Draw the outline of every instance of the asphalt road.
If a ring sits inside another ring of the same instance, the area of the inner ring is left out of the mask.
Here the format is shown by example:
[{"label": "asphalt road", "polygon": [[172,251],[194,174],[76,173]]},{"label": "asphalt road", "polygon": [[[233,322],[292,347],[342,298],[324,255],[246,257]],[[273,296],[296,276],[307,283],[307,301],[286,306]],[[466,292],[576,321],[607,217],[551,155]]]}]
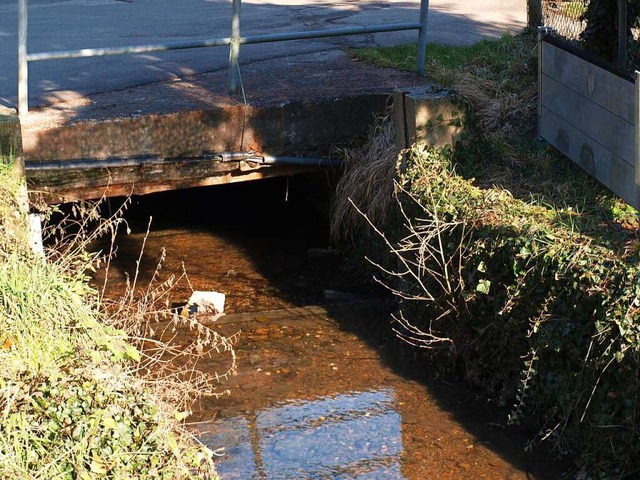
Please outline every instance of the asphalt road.
[{"label": "asphalt road", "polygon": [[[94,47],[123,46],[230,36],[231,0],[29,0],[29,53]],[[160,53],[63,60],[30,63],[30,106],[54,103],[66,90],[85,94],[110,91],[225,68],[228,62],[228,47],[214,47]],[[379,24],[418,21],[419,0],[337,0],[333,2],[313,0],[278,0],[277,4],[253,0],[243,2],[241,30],[244,35],[254,34],[317,30]],[[517,31],[525,27],[525,0],[431,0],[428,37],[430,42],[462,45],[475,43],[483,38],[500,36],[504,31]],[[295,42],[287,42],[242,46],[241,65],[253,61],[320,52],[345,46],[389,45],[416,41],[418,32],[400,32]],[[17,104],[17,0],[0,0],[0,104],[13,107]]]}]

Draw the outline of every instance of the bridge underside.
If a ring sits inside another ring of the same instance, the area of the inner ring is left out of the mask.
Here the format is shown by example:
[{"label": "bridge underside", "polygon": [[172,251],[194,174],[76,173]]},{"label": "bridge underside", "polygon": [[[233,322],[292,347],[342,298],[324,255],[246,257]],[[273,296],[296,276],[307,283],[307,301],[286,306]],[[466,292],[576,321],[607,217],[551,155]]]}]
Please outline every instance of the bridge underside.
[{"label": "bridge underside", "polygon": [[26,169],[31,196],[50,204],[63,203],[74,201],[98,199],[104,197],[139,195],[164,191],[250,181],[280,176],[286,176],[315,171],[322,167],[299,165],[257,165],[244,161],[221,162],[204,157],[198,158],[161,160],[157,163],[106,167],[100,166],[77,168]]}]

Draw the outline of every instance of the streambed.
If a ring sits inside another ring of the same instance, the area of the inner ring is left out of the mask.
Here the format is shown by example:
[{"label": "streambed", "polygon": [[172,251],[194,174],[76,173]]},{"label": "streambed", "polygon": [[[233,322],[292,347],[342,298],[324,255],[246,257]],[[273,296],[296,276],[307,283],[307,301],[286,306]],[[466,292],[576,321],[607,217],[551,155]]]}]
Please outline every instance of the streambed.
[{"label": "streambed", "polygon": [[[223,479],[357,478],[362,479],[559,479],[565,468],[540,452],[524,453],[530,433],[506,425],[506,411],[494,408],[486,399],[417,359],[414,351],[399,344],[389,329],[388,305],[379,292],[361,286],[341,271],[343,260],[338,254],[315,254],[327,246],[326,222],[302,196],[292,195],[281,180],[234,187],[174,193],[136,199],[128,215],[133,233],[118,240],[118,255],[111,267],[109,293],[115,295],[123,288],[126,274],[133,275],[141,245],[146,243],[138,277],[142,285],[150,279],[159,258],[166,252],[161,278],[186,271],[189,279],[171,291],[172,301],[185,302],[192,289],[221,291],[227,295],[226,313],[212,328],[226,335],[241,332],[237,345],[238,373],[223,385],[232,393],[219,399],[202,399],[191,419],[203,442],[221,454],[217,464]],[[224,359],[214,358],[202,362],[200,367],[220,372]],[[328,297],[326,290],[348,294]],[[153,217],[149,234],[145,234],[149,216]],[[188,339],[189,331],[180,334]]]}]

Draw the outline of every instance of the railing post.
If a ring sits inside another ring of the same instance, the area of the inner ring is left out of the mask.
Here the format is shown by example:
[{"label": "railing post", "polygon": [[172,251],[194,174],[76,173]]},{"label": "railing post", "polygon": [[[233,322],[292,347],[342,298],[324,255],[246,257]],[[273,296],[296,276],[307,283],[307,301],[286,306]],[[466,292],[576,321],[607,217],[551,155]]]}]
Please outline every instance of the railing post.
[{"label": "railing post", "polygon": [[[640,210],[640,72],[635,70],[635,87],[634,110],[634,167],[635,193],[635,200],[636,204],[632,206],[638,210]],[[640,219],[640,213],[639,215],[639,221]],[[639,230],[640,228],[640,222],[639,224]]]},{"label": "railing post", "polygon": [[420,9],[420,27],[418,37],[416,64],[417,73],[421,76],[426,76],[426,56],[427,34],[427,25],[429,5],[429,0],[421,0]]},{"label": "railing post", "polygon": [[241,0],[232,0],[232,13],[231,36],[229,63],[230,67],[229,78],[229,90],[231,94],[238,94],[239,70],[240,38],[240,27],[241,5]]},{"label": "railing post", "polygon": [[617,65],[621,70],[626,70],[627,58],[627,0],[618,0],[618,7],[617,24],[618,33],[617,56]]},{"label": "railing post", "polygon": [[19,0],[18,19],[18,111],[20,115],[24,115],[28,113],[28,73],[27,50],[28,16],[28,5],[27,0]]}]

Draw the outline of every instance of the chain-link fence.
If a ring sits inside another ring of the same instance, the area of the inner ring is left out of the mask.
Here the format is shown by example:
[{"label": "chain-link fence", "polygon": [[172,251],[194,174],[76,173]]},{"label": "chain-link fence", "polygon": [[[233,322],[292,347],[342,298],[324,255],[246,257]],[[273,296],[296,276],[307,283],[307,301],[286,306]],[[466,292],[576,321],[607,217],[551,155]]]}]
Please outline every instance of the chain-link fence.
[{"label": "chain-link fence", "polygon": [[[626,14],[621,17],[617,9],[618,0],[541,0],[544,25],[553,29],[556,37],[564,40],[571,45],[615,66],[620,69],[630,73],[640,69],[640,0],[624,0],[627,7]],[[618,34],[618,26],[620,21],[624,21],[626,34],[621,37]]]},{"label": "chain-link fence", "polygon": [[580,45],[580,37],[586,26],[586,22],[581,19],[586,7],[587,0],[542,0],[542,8],[544,25],[554,29],[558,37],[562,38],[576,45]]}]

